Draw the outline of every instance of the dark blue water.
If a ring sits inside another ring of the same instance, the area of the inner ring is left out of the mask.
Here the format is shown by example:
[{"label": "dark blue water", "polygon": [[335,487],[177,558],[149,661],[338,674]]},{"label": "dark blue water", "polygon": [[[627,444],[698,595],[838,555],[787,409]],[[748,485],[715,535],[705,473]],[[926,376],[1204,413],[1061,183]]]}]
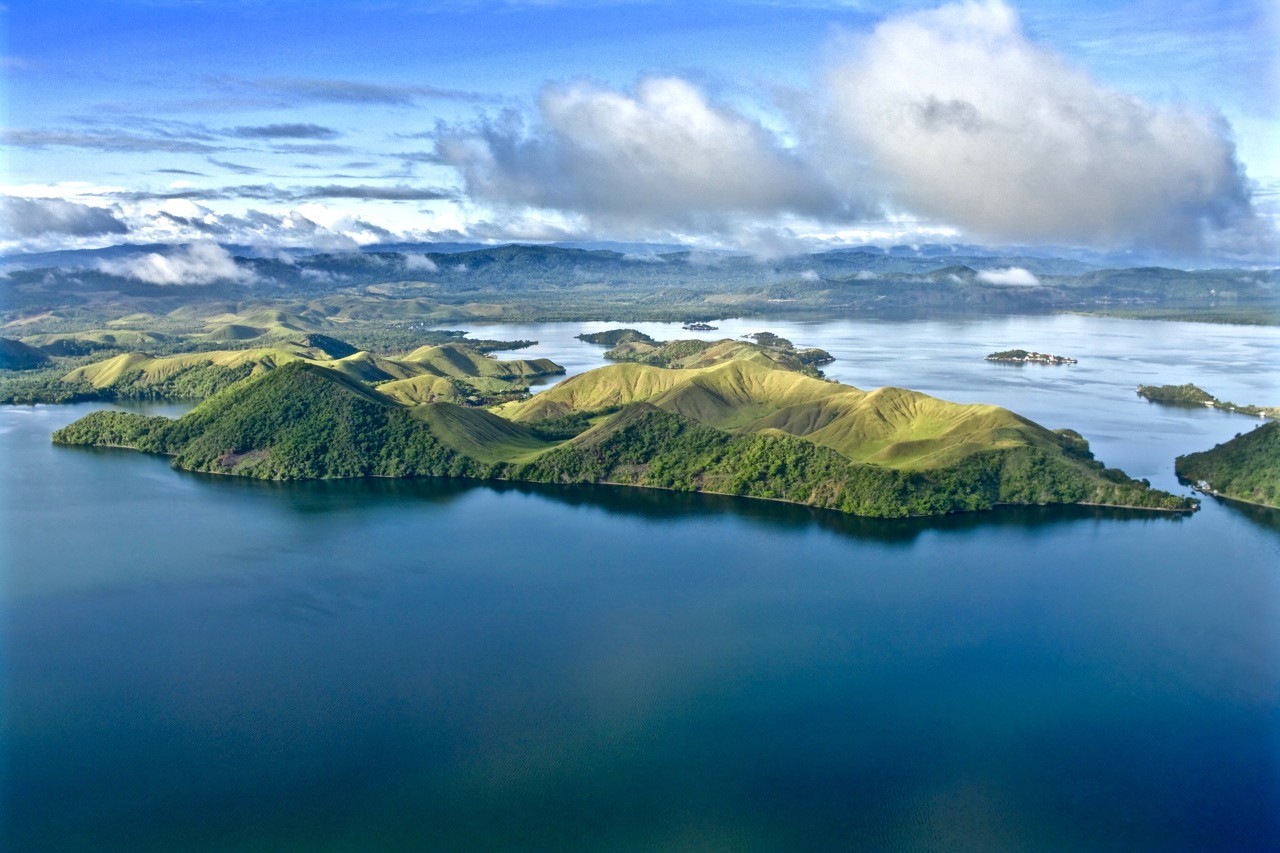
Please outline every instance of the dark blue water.
[{"label": "dark blue water", "polygon": [[[761,502],[604,488],[498,487],[451,482],[264,484],[176,473],[161,459],[126,452],[52,448],[47,434],[89,406],[0,409],[4,579],[0,656],[5,849],[193,849],[546,848],[1263,849],[1280,844],[1280,513],[1210,500],[1190,519],[1090,510],[1017,510],[923,521],[879,522]],[[1237,402],[1271,402],[1258,368],[1278,353],[1274,332],[1235,329],[1215,348],[1220,329],[1184,324],[1127,324],[1196,345],[1087,358],[1089,323],[1102,353],[1115,321],[1049,318],[1083,324],[1074,354],[1091,373],[1025,373],[950,356],[955,339],[982,333],[957,324],[943,354],[916,364],[934,392],[966,400],[985,383],[992,398],[1050,423],[1081,428],[1106,461],[1170,487],[1172,454],[1211,445],[1254,422],[1215,411],[1157,409],[1131,397],[1138,376],[1168,370],[1162,381],[1194,380]],[[842,369],[891,372],[865,330],[850,323]],[[939,330],[902,323],[896,345],[925,347]],[[560,326],[544,347],[580,347],[584,366],[599,356]]]}]

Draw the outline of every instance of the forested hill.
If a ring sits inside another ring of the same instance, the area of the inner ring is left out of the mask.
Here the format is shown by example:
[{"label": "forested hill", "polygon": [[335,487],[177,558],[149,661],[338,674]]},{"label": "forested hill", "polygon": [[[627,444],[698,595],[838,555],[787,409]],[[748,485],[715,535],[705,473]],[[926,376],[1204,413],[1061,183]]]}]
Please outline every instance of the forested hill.
[{"label": "forested hill", "polygon": [[[922,515],[985,509],[1005,503],[1094,503],[1184,511],[1194,503],[1153,489],[1093,460],[1083,439],[1069,432],[1052,433],[995,407],[958,406],[898,389],[870,393],[741,360],[703,369],[671,370],[632,364],[601,368],[564,383],[591,388],[576,405],[563,393],[549,410],[520,409],[516,418],[443,402],[406,406],[338,370],[299,360],[229,386],[177,420],[106,411],[95,412],[55,433],[56,444],[110,445],[172,455],[176,468],[273,479],[381,476],[444,476],[560,483],[609,483],[775,499],[872,516]],[[686,375],[690,381],[661,391],[639,373]],[[897,412],[892,433],[871,432],[881,410]],[[818,419],[796,414],[807,399]],[[913,405],[922,412],[918,430],[911,425]],[[732,400],[720,392],[733,387],[741,392]],[[801,428],[825,420],[824,429]],[[768,410],[788,413],[770,420]],[[636,394],[639,385],[655,393]]]},{"label": "forested hill", "polygon": [[1209,450],[1178,457],[1175,464],[1178,476],[1183,480],[1213,493],[1227,497],[1280,508],[1280,421],[1272,421],[1234,438]]}]

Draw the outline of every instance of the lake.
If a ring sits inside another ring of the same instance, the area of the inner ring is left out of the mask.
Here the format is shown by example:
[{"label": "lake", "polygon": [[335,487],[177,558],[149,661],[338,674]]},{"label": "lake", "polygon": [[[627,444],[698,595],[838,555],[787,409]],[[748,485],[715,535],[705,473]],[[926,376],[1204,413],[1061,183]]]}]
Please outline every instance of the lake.
[{"label": "lake", "polygon": [[[2,844],[7,850],[680,849],[1265,849],[1280,846],[1280,512],[1207,498],[1191,518],[1084,508],[1024,508],[927,520],[877,521],[765,502],[625,489],[409,481],[260,483],[174,472],[165,459],[120,451],[52,447],[48,434],[99,405],[0,407],[3,586],[0,614]],[[1279,404],[1280,329],[1057,316],[929,320],[723,321],[716,333],[687,333],[667,324],[633,324],[656,337],[727,337],[765,329],[837,356],[827,374],[863,388],[900,384],[953,400],[999,403],[1050,427],[1078,428],[1102,461],[1178,493],[1172,459],[1256,426],[1258,420],[1216,411],[1160,407],[1135,397],[1136,384],[1193,382],[1234,403]],[[549,356],[575,373],[601,364],[603,349],[572,338],[617,323],[471,325],[474,337],[540,340],[519,356]],[[1073,356],[1079,365],[1017,367],[983,362],[986,353],[1015,346]]]}]

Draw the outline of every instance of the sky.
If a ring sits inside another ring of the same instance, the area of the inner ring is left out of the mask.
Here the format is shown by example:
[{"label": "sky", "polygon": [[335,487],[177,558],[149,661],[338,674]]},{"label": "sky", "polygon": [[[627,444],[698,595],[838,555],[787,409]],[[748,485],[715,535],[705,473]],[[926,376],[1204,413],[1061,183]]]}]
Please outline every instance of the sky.
[{"label": "sky", "polygon": [[1180,0],[915,3],[850,2],[640,2],[308,0],[17,0],[0,10],[4,110],[0,250],[11,253],[139,242],[198,243],[337,249],[394,241],[642,241],[745,250],[764,256],[862,243],[947,242],[1153,252],[1190,264],[1213,259],[1274,262],[1280,213],[1280,3]]}]

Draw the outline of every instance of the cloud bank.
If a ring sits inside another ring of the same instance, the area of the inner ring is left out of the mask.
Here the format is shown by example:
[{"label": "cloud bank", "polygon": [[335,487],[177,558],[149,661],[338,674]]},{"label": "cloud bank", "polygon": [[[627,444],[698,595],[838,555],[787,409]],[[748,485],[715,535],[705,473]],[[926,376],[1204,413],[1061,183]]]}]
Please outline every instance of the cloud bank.
[{"label": "cloud bank", "polygon": [[646,77],[630,92],[583,83],[546,87],[531,117],[511,112],[471,125],[438,127],[435,151],[423,158],[457,168],[473,201],[550,210],[583,217],[591,226],[641,225],[659,229],[723,231],[725,221],[847,223],[884,208],[984,240],[1077,245],[1103,249],[1138,247],[1195,253],[1210,236],[1235,228],[1254,239],[1273,230],[1255,220],[1248,186],[1226,123],[1220,116],[1179,105],[1154,105],[1107,87],[1026,35],[1014,10],[999,0],[980,0],[890,17],[858,42],[848,43],[814,90],[793,96],[787,137],[707,96],[689,81],[671,77]]},{"label": "cloud bank", "polygon": [[831,131],[836,145],[860,153],[871,169],[867,176],[900,207],[953,224],[976,236],[998,240],[1067,242],[1107,248],[1135,244],[1185,250],[1198,248],[1205,230],[1225,226],[1249,216],[1248,191],[1226,125],[1220,118],[1178,106],[1153,106],[1102,85],[1055,53],[1028,40],[1013,9],[1001,2],[992,0],[952,5],[886,20],[861,44],[857,55],[828,74]]}]

